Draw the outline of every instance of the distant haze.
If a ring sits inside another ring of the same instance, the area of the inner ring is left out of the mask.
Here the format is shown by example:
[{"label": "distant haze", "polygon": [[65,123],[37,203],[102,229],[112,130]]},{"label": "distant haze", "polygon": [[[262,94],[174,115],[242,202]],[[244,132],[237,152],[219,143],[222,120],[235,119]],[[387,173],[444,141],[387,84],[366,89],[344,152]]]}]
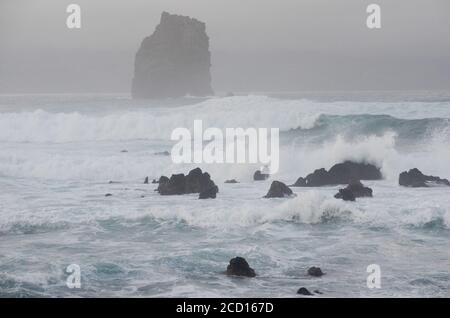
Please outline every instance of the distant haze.
[{"label": "distant haze", "polygon": [[[151,34],[158,23],[162,11],[191,16],[205,22],[211,45],[213,86],[216,92],[330,90],[427,89],[450,89],[450,0],[341,0],[126,0],[0,0],[0,93],[129,92],[133,73],[134,56],[143,38]],[[71,2],[82,6],[82,30],[70,30],[66,28],[66,8]],[[366,26],[366,6],[375,2],[382,7],[382,30],[369,30]]]}]

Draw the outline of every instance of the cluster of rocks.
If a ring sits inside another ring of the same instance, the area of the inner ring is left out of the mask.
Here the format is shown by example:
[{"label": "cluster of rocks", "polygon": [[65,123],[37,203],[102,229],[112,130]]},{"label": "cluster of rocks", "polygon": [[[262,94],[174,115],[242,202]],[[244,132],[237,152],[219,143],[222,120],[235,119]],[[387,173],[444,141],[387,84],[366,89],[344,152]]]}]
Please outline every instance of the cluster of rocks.
[{"label": "cluster of rocks", "polygon": [[[230,276],[247,277],[251,278],[256,276],[256,273],[254,269],[250,267],[248,263],[245,258],[240,257],[236,257],[231,259],[225,273]],[[308,275],[314,277],[320,277],[324,275],[320,267],[313,266],[308,269],[307,272]],[[307,296],[313,296],[315,292],[315,294],[322,294],[320,291],[316,290],[312,294],[306,287],[302,287],[298,289],[297,294]]]},{"label": "cluster of rocks", "polygon": [[186,175],[182,174],[174,174],[169,178],[165,176],[161,176],[158,181],[158,188],[155,190],[162,195],[177,195],[199,193],[199,199],[216,198],[216,194],[220,191],[207,172],[202,172],[201,168],[195,168]]},{"label": "cluster of rocks", "polygon": [[[347,161],[335,165],[328,171],[323,168],[316,170],[305,178],[299,178],[291,187],[316,187],[340,184],[349,184],[345,189],[340,189],[334,198],[342,199],[346,201],[355,201],[355,198],[362,197],[373,197],[373,190],[364,186],[359,180],[378,180],[382,179],[381,169],[371,164],[363,163],[358,163]],[[279,181],[273,181],[268,192],[263,198],[282,198],[296,196],[289,186]],[[269,174],[264,174],[259,170],[254,173],[254,180],[260,181],[269,178]]]},{"label": "cluster of rocks", "polygon": [[[383,178],[379,168],[371,164],[347,161],[335,165],[329,170],[323,169],[318,169],[304,178],[300,178],[290,187],[312,187],[329,186],[339,184],[347,184],[346,188],[341,188],[334,197],[346,201],[356,201],[356,198],[367,197],[373,197],[373,190],[363,184],[360,180],[379,180]],[[165,176],[161,176],[158,180],[153,179],[152,184],[158,184],[157,191],[162,195],[178,195],[194,193],[199,193],[199,199],[215,198],[219,190],[216,184],[212,181],[210,176],[207,172],[203,172],[199,167],[190,171],[188,175],[180,174],[174,174],[169,178]],[[399,177],[399,185],[408,187],[450,186],[450,181],[446,179],[442,179],[438,177],[424,175],[419,169],[415,168],[406,172],[402,172]],[[267,193],[263,198],[283,198],[295,196],[292,190],[285,183],[278,181],[273,181]],[[264,174],[259,170],[254,173],[254,180],[261,181],[269,178],[269,174]],[[231,179],[224,182],[228,184],[234,184],[239,182],[234,179]],[[149,178],[146,177],[144,183],[149,184]]]},{"label": "cluster of rocks", "polygon": [[[143,40],[135,58],[134,75],[132,85],[132,98],[159,98],[182,97],[187,95],[206,96],[213,94],[210,69],[211,65],[211,56],[208,37],[205,23],[191,17],[171,14],[167,12],[162,12],[160,22],[153,33]],[[323,168],[318,169],[304,177],[299,177],[292,187],[315,187],[339,185],[348,185],[340,190],[334,198],[352,201],[360,197],[373,197],[373,190],[361,184],[361,180],[381,180],[382,176],[380,168],[368,163],[358,163],[350,161],[346,161],[335,165],[328,170]],[[219,190],[208,174],[197,168],[186,174],[174,174],[169,178],[164,176],[150,183],[159,185],[157,191],[162,195],[177,195],[193,193],[199,193],[199,199],[215,198]],[[399,185],[407,187],[450,186],[450,182],[446,179],[425,175],[416,168],[401,173],[399,177]],[[292,190],[281,181],[273,181],[268,192],[263,198],[281,198],[294,196]],[[253,174],[253,181],[263,181],[268,179],[270,175],[259,170]],[[158,156],[170,156],[170,151],[163,151],[153,153]],[[233,179],[224,182],[232,184],[238,182]],[[149,184],[148,176],[143,183]],[[226,96],[230,97],[235,95],[230,92]],[[129,152],[123,149],[123,153]],[[109,192],[106,196],[112,196]]]},{"label": "cluster of rocks", "polygon": [[[340,184],[349,184],[345,189],[340,189],[335,198],[347,201],[354,201],[359,197],[373,197],[373,190],[363,185],[359,180],[378,180],[382,179],[381,169],[371,164],[363,163],[358,163],[350,161],[346,161],[335,165],[329,170],[323,169],[318,169],[304,178],[300,178],[290,187],[316,187]],[[268,192],[263,198],[282,198],[296,196],[289,186],[279,181],[273,181]],[[259,170],[254,173],[254,180],[259,181],[265,180],[270,177]]]},{"label": "cluster of rocks", "polygon": [[371,164],[363,163],[358,163],[350,161],[345,161],[345,162],[334,165],[328,172],[325,168],[318,169],[304,178],[300,177],[292,186],[297,187],[318,187],[330,185],[348,184],[355,180],[382,180],[381,169]]},{"label": "cluster of rocks", "polygon": [[402,172],[399,176],[399,185],[407,187],[420,187],[441,186],[450,186],[450,181],[446,179],[442,179],[438,177],[424,175],[419,169],[415,168],[408,171]]}]

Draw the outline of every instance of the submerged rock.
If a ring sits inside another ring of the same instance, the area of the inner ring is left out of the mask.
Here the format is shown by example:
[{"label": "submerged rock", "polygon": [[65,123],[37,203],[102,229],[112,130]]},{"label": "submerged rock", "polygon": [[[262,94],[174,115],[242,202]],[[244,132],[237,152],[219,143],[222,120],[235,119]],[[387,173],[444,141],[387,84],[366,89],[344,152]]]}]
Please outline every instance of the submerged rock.
[{"label": "submerged rock", "polygon": [[324,275],[324,274],[321,269],[320,267],[316,267],[312,266],[314,267],[310,267],[307,272],[308,272],[308,275],[316,277],[320,277]]},{"label": "submerged rock", "polygon": [[382,180],[381,169],[371,164],[361,163],[357,163],[350,161],[334,165],[328,172],[325,168],[317,169],[306,177],[304,183],[300,177],[296,186],[313,187],[317,187],[329,185],[348,184],[352,182],[352,180]]},{"label": "submerged rock", "polygon": [[[335,196],[335,198],[340,199],[342,199],[346,201],[355,201],[354,199],[356,198],[363,197],[373,197],[373,190],[370,188],[366,187],[359,181],[355,181],[351,183],[345,188],[340,190]],[[353,200],[351,198],[353,197]]]},{"label": "submerged rock", "polygon": [[227,180],[223,183],[230,184],[234,184],[239,183],[237,180],[233,179],[229,180]]},{"label": "submerged rock", "polygon": [[153,179],[152,182],[152,184],[158,184],[159,182],[159,180]]},{"label": "submerged rock", "polygon": [[161,152],[155,152],[154,155],[159,156],[169,156],[171,155],[169,151],[163,151]]},{"label": "submerged rock", "polygon": [[399,176],[399,185],[407,187],[419,187],[442,186],[450,186],[450,181],[446,179],[442,179],[438,177],[424,175],[421,171],[415,168],[408,171],[402,172]]},{"label": "submerged rock", "polygon": [[255,172],[253,178],[256,181],[261,181],[265,180],[269,178],[269,174],[265,174],[263,173],[259,170],[258,170],[256,171]]},{"label": "submerged rock", "polygon": [[106,196],[104,197],[109,197],[114,196],[110,193],[108,193],[104,195]]},{"label": "submerged rock", "polygon": [[323,293],[322,292],[318,290],[314,290],[315,295],[316,294],[318,294],[322,295]]},{"label": "submerged rock", "polygon": [[209,39],[206,33],[205,23],[186,16],[176,15],[163,12],[159,24],[152,35],[144,39],[136,55],[134,76],[132,86],[132,98],[160,98],[192,96],[204,96],[213,95],[210,70],[211,64],[211,55],[209,49]]},{"label": "submerged rock", "polygon": [[278,181],[273,181],[268,192],[264,198],[281,198],[293,195],[293,193],[291,189],[283,183]]},{"label": "submerged rock", "polygon": [[255,271],[251,268],[245,259],[241,257],[236,257],[232,259],[231,259],[226,272],[227,275],[240,276],[251,277],[255,277],[256,275]]},{"label": "submerged rock", "polygon": [[297,292],[297,294],[307,296],[313,296],[314,294],[312,293],[307,289],[305,287],[301,287]]}]

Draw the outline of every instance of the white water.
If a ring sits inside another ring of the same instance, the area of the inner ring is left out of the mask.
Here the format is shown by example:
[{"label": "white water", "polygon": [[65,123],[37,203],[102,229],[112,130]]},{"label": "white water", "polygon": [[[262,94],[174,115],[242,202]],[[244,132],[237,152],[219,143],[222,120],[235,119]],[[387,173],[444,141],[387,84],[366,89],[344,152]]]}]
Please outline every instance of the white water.
[{"label": "white water", "polygon": [[[301,99],[287,100],[261,96],[247,96],[167,103],[157,102],[133,102],[123,98],[110,97],[45,96],[27,97],[0,97],[0,294],[12,296],[72,295],[91,296],[293,296],[300,286],[321,290],[325,296],[450,296],[450,280],[450,188],[412,189],[400,188],[397,184],[398,173],[416,166],[425,173],[450,178],[450,152],[449,133],[450,103],[445,101],[411,102],[332,102]],[[194,119],[203,119],[204,126],[225,127],[279,127],[282,132],[281,169],[273,178],[289,184],[318,168],[328,168],[344,160],[366,161],[381,166],[385,180],[365,183],[374,189],[374,198],[347,203],[332,198],[339,187],[312,189],[294,188],[295,199],[262,199],[271,182],[252,182],[252,174],[259,166],[247,165],[200,165],[220,187],[217,200],[198,200],[195,195],[162,197],[153,191],[155,186],[142,184],[144,177],[156,178],[163,174],[189,171],[195,165],[173,165],[170,158],[154,154],[171,148],[170,133],[176,127],[192,127]],[[235,280],[222,275],[229,259],[237,255],[245,256],[259,275],[255,280]],[[78,291],[66,289],[64,267],[72,263],[78,263],[83,269],[83,288]],[[373,263],[379,263],[385,276],[381,290],[370,290],[365,286],[366,266]],[[382,128],[370,126],[374,115],[387,115],[404,121]],[[305,276],[306,267],[320,265],[327,274],[319,280]],[[359,125],[353,117],[330,118],[325,128],[322,115],[364,115]],[[425,118],[445,119],[425,123],[412,121]],[[242,182],[235,185],[222,183],[232,177]],[[333,122],[345,119],[343,126]]]}]

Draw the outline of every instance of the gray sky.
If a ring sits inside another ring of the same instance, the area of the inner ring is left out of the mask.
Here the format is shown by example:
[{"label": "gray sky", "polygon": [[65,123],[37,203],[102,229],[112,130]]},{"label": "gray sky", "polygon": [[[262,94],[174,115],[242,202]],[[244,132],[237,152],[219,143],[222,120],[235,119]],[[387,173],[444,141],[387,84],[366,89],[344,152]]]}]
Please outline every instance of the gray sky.
[{"label": "gray sky", "polygon": [[[403,89],[450,89],[450,1],[444,0],[200,0],[0,0],[0,93],[35,92],[129,92],[133,70],[134,56],[143,38],[151,34],[158,23],[162,11],[192,16],[206,23],[211,45],[213,86],[217,92],[232,91],[291,91],[314,90]],[[71,2],[82,6],[82,30],[70,30],[66,28],[66,8]],[[382,30],[369,30],[366,26],[366,6],[371,3],[378,3],[382,9]]]}]

